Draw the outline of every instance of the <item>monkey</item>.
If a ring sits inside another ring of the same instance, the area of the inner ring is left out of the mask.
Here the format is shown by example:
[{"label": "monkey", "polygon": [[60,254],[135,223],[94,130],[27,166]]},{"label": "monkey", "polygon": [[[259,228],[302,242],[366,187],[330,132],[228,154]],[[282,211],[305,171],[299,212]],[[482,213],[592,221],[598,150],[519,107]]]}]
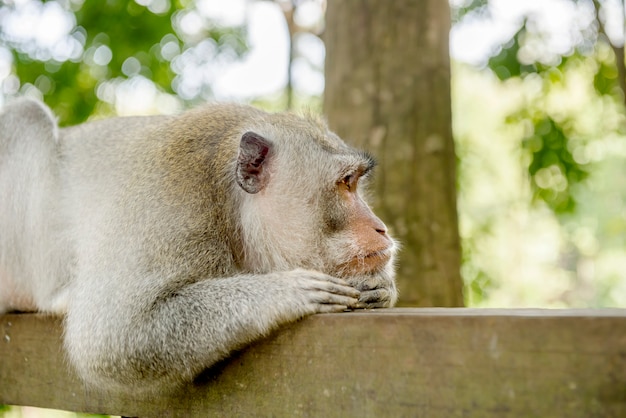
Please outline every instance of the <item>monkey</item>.
[{"label": "monkey", "polygon": [[398,294],[395,283],[394,255],[398,246],[385,225],[369,208],[364,190],[376,163],[368,153],[350,147],[327,127],[322,118],[285,112],[269,113],[245,104],[206,104],[177,115],[114,117],[61,128],[51,110],[39,101],[21,98],[0,109],[0,312],[19,311],[56,313],[64,316],[64,345],[70,365],[87,384],[114,391],[129,388],[164,390],[180,387],[231,354],[285,325],[314,314],[394,306]]}]

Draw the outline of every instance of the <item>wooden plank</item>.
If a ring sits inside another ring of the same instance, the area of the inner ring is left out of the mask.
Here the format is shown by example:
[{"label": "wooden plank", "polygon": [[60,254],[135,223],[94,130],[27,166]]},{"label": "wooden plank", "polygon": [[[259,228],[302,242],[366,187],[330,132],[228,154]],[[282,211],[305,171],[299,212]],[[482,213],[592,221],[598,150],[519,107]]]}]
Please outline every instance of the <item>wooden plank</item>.
[{"label": "wooden plank", "polygon": [[61,345],[61,319],[42,315],[22,314],[0,316],[0,403],[26,405],[89,412],[134,416],[202,417],[208,416],[415,417],[626,417],[626,310],[488,310],[466,309],[390,309],[314,316],[287,327],[208,371],[195,383],[171,394],[137,395],[130,387],[127,393],[112,394],[85,387],[67,367]]}]

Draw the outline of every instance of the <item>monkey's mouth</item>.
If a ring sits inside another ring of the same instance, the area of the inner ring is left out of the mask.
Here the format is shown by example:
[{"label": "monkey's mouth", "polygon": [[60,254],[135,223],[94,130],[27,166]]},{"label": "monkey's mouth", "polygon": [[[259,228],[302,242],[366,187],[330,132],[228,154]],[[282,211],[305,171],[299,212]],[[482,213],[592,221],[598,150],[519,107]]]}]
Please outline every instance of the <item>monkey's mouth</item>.
[{"label": "monkey's mouth", "polygon": [[390,249],[385,249],[383,250],[376,251],[366,254],[363,258],[367,260],[368,259],[381,260],[388,261],[391,257],[391,253]]},{"label": "monkey's mouth", "polygon": [[354,273],[369,273],[381,270],[388,264],[392,256],[392,252],[391,248],[386,248],[381,250],[373,251],[364,255],[360,255],[353,258],[344,266]]}]

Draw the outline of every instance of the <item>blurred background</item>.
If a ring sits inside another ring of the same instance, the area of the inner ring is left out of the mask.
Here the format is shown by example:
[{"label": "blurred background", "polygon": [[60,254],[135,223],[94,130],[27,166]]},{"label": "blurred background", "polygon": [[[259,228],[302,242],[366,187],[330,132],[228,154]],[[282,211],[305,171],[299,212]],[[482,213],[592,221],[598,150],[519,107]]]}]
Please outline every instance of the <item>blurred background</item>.
[{"label": "blurred background", "polygon": [[[473,306],[540,306],[549,307],[626,306],[626,147],[624,109],[624,9],[621,1],[550,0],[451,0],[450,52],[452,60],[452,98],[454,135],[459,168],[458,191],[466,302]],[[246,101],[270,110],[307,108],[320,112],[324,83],[324,46],[325,0],[270,1],[236,0],[221,2],[213,0],[59,1],[17,0],[0,2],[0,106],[15,95],[40,97],[55,109],[63,126],[112,115],[175,113],[204,101]]]},{"label": "blurred background", "polygon": [[[622,1],[560,0],[451,0],[450,50],[452,73],[452,119],[458,166],[458,195],[465,303],[471,306],[496,306],[583,307],[626,306],[626,128],[624,114],[624,10]],[[139,0],[133,1],[13,0],[0,2],[0,106],[15,95],[40,97],[56,111],[63,126],[112,115],[175,113],[206,101],[245,101],[269,110],[309,108],[320,113],[324,86],[325,0],[262,1],[250,0]]]},{"label": "blurred background", "polygon": [[[625,14],[623,0],[450,0],[450,36],[452,119],[456,157],[459,228],[462,252],[461,272],[465,305],[477,307],[626,307],[626,143],[624,43]],[[233,101],[249,103],[271,111],[304,109],[322,113],[324,86],[326,0],[173,0],[97,1],[75,0],[0,0],[0,107],[14,96],[26,95],[42,99],[53,108],[63,126],[114,115],[172,114],[207,101]],[[28,409],[12,409],[5,416],[32,416]]]}]

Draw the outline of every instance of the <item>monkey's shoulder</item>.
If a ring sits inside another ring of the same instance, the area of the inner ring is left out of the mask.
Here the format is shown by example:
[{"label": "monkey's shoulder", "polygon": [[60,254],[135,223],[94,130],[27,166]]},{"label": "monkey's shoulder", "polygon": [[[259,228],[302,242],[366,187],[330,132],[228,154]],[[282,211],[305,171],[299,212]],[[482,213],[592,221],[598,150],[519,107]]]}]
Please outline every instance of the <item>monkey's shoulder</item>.
[{"label": "monkey's shoulder", "polygon": [[82,140],[97,139],[105,140],[108,138],[119,138],[136,137],[144,132],[154,129],[167,123],[173,117],[161,115],[157,116],[133,116],[104,118],[86,122],[78,125],[67,127],[61,129],[61,135],[66,139],[79,138]]}]

